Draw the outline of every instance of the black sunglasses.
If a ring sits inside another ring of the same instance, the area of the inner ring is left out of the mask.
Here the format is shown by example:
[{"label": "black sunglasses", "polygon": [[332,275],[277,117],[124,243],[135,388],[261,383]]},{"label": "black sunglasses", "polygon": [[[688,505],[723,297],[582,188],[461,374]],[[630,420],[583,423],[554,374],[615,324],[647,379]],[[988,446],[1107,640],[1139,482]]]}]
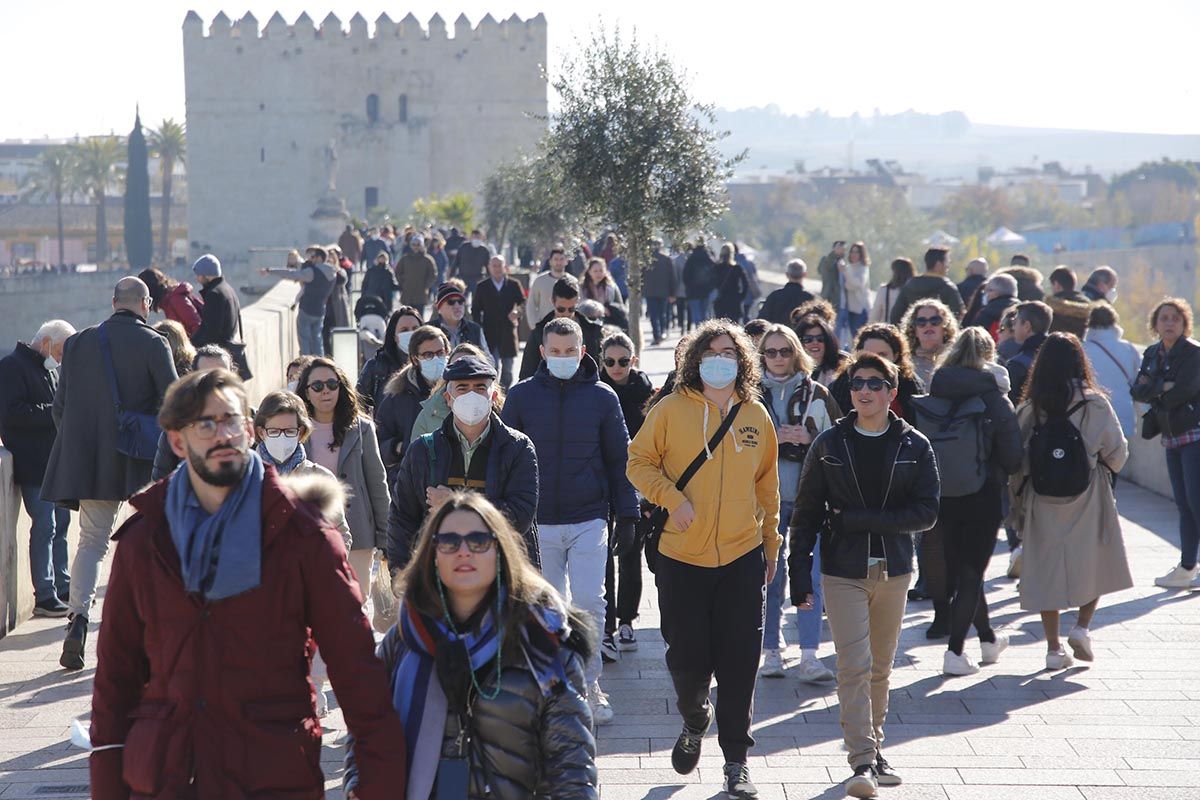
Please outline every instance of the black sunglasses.
[{"label": "black sunglasses", "polygon": [[927,317],[919,316],[914,318],[914,323],[916,327],[933,326],[941,326],[944,322],[944,318],[938,314],[931,317]]},{"label": "black sunglasses", "polygon": [[805,335],[800,337],[801,343],[805,344],[824,343],[825,339],[823,334],[818,335]]},{"label": "black sunglasses", "polygon": [[469,552],[478,554],[488,552],[493,546],[496,540],[492,533],[483,531],[473,531],[466,534],[448,533],[439,533],[435,535],[435,544],[438,552],[445,555],[452,555],[459,552],[463,543],[466,542]]},{"label": "black sunglasses", "polygon": [[444,303],[453,306],[466,304],[464,298],[451,298],[444,301]]},{"label": "black sunglasses", "polygon": [[631,357],[624,357],[616,359],[607,356],[604,360],[604,365],[610,368],[618,365],[623,368],[628,367],[631,363]]},{"label": "black sunglasses", "polygon": [[877,377],[864,378],[860,377],[855,377],[850,380],[850,387],[852,391],[861,391],[865,388],[873,392],[883,391],[885,387],[890,388],[894,385],[891,382],[885,379]]},{"label": "black sunglasses", "polygon": [[791,347],[784,347],[782,348],[768,348],[762,351],[765,356],[770,359],[780,358],[792,358],[795,352]]},{"label": "black sunglasses", "polygon": [[340,389],[340,382],[336,379],[328,379],[323,381],[319,380],[314,381],[308,384],[308,389],[312,391],[320,393],[324,391],[335,392]]}]

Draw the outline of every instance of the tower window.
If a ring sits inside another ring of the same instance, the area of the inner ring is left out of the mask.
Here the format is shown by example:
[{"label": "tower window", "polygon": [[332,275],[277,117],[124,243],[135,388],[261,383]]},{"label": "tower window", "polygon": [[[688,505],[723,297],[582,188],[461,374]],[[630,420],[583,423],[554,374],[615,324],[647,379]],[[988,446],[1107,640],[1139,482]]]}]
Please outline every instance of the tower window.
[{"label": "tower window", "polygon": [[369,186],[365,188],[365,209],[369,212],[370,210],[379,206],[379,193],[378,188]]},{"label": "tower window", "polygon": [[377,94],[371,94],[367,96],[366,111],[368,123],[371,124],[378,122],[379,116],[379,98]]},{"label": "tower window", "polygon": [[265,163],[265,147],[260,147],[260,163]]},{"label": "tower window", "polygon": [[408,99],[406,93],[399,96],[398,115],[398,121],[401,123],[407,123],[408,117]]}]

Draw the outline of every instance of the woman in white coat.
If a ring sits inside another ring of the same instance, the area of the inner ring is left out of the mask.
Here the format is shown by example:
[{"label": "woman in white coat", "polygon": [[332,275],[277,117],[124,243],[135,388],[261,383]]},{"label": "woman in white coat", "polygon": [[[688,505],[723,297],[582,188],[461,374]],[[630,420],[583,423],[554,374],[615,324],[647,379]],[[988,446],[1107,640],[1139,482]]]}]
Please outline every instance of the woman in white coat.
[{"label": "woman in white coat", "polygon": [[1083,342],[1084,350],[1092,366],[1097,382],[1108,394],[1110,402],[1121,424],[1122,430],[1127,439],[1136,434],[1136,417],[1130,390],[1137,377],[1141,361],[1141,355],[1133,344],[1125,340],[1116,310],[1109,304],[1101,302],[1093,305],[1089,318],[1089,326]]}]

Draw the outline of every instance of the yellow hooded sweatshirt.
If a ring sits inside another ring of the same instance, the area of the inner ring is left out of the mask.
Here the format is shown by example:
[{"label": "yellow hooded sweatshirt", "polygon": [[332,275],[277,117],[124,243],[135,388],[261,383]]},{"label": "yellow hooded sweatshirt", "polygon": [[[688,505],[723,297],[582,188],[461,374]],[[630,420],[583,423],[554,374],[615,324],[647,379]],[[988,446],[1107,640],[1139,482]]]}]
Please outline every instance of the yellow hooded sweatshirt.
[{"label": "yellow hooded sweatshirt", "polygon": [[[652,409],[629,449],[627,475],[634,487],[650,501],[673,512],[688,499],[695,509],[695,521],[683,533],[668,519],[658,547],[663,555],[688,564],[709,568],[727,565],[763,544],[767,563],[775,562],[783,538],[778,533],[780,502],[777,465],[777,440],[774,426],[765,407],[756,400],[745,402],[729,431],[681,493],[674,484],[696,456],[703,451],[722,420],[721,409],[695,390],[677,389]],[[761,525],[755,514],[760,508],[764,511]]]}]

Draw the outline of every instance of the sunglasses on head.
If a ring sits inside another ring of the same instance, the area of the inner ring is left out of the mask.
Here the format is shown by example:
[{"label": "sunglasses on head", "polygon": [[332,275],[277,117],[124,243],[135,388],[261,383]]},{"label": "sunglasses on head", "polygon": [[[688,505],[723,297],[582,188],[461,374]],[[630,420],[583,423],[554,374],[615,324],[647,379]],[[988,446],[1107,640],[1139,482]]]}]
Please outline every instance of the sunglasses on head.
[{"label": "sunglasses on head", "polygon": [[617,359],[610,357],[605,357],[604,362],[605,366],[611,368],[618,365],[623,368],[628,367],[631,363],[631,357],[624,357]]},{"label": "sunglasses on head", "polygon": [[458,553],[465,542],[470,552],[478,554],[487,552],[493,547],[496,540],[492,533],[483,531],[473,531],[466,534],[450,533],[439,533],[435,535],[435,544],[438,552],[445,555],[452,555]]},{"label": "sunglasses on head", "polygon": [[824,337],[823,333],[818,335],[805,335],[800,337],[801,343],[807,345],[807,344],[824,343]]},{"label": "sunglasses on head", "polygon": [[795,352],[791,347],[784,347],[782,348],[767,348],[762,351],[765,356],[770,359],[781,358],[792,358]]},{"label": "sunglasses on head", "polygon": [[865,388],[873,392],[878,392],[892,387],[892,383],[885,379],[877,377],[864,378],[862,377],[855,377],[850,379],[850,387],[852,391],[861,391]]},{"label": "sunglasses on head", "polygon": [[940,315],[933,315],[935,316],[927,317],[919,316],[914,318],[914,323],[916,327],[935,326],[933,327],[941,326],[944,322],[944,318]]},{"label": "sunglasses on head", "polygon": [[308,389],[314,392],[320,393],[325,391],[334,392],[340,390],[340,382],[336,379],[328,379],[323,381],[319,380],[314,381],[308,384]]}]

